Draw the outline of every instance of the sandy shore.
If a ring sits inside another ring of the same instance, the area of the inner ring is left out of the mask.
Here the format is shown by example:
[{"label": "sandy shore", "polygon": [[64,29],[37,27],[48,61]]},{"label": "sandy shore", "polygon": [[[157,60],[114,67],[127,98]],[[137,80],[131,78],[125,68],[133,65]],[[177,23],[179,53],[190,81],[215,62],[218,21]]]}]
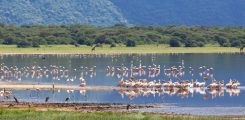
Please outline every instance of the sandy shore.
[{"label": "sandy shore", "polygon": [[[131,89],[129,88],[125,88],[114,86],[90,86],[82,87],[78,85],[61,85],[53,84],[55,85],[49,84],[34,84],[22,83],[6,82],[0,82],[0,89],[4,89],[17,90],[24,90],[28,89],[29,91],[29,89],[36,90],[114,90]],[[239,89],[244,90],[245,88],[245,86],[240,86]],[[225,89],[227,88],[222,88]]]},{"label": "sandy shore", "polygon": [[122,89],[122,88],[114,86],[91,86],[81,87],[77,85],[45,85],[29,84],[0,84],[0,89],[6,88],[4,89],[18,90],[22,90],[29,89],[38,90],[36,89],[41,90],[70,90],[68,89],[73,90],[85,90],[83,89],[90,90],[118,90]]}]

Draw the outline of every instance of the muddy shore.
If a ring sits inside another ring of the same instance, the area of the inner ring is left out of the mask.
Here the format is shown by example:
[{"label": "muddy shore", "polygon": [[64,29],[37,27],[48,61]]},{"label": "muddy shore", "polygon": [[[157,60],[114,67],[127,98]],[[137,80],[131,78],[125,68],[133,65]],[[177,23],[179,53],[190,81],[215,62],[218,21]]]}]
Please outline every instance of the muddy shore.
[{"label": "muddy shore", "polygon": [[[201,118],[206,116],[210,116],[215,117],[215,116],[225,118],[236,118],[241,119],[245,118],[245,114],[233,114],[229,115],[229,114],[218,115],[198,114],[189,114],[188,112],[184,113],[179,113],[172,111],[164,111],[160,112],[155,110],[165,109],[169,109],[169,106],[164,106],[156,104],[141,105],[131,104],[130,105],[124,104],[108,104],[86,103],[27,103],[23,102],[19,103],[13,102],[8,102],[0,101],[0,109],[13,109],[28,110],[28,109],[40,111],[45,111],[52,110],[57,111],[76,112],[102,112],[106,111],[117,112],[126,112],[130,113],[135,112],[141,112],[149,114],[155,114],[163,116],[183,117],[196,117]],[[175,110],[183,109],[180,107]],[[184,111],[188,109],[184,108],[183,108]],[[194,109],[196,108],[191,108]]]},{"label": "muddy shore", "polygon": [[116,111],[133,110],[147,108],[158,108],[161,106],[153,104],[147,105],[138,105],[132,104],[129,105],[125,104],[109,104],[111,103],[106,104],[88,103],[27,103],[23,102],[19,103],[13,102],[7,102],[1,101],[0,104],[0,108],[8,108],[23,109],[27,109],[44,110],[48,110],[67,111]]}]

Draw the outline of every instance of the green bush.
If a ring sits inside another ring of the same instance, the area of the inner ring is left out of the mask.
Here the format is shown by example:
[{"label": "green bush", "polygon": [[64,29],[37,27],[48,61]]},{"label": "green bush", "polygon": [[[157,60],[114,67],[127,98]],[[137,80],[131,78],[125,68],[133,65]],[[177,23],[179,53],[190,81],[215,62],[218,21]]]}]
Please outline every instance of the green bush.
[{"label": "green bush", "polygon": [[18,48],[24,48],[31,47],[33,45],[28,41],[25,40],[18,42],[17,45]]},{"label": "green bush", "polygon": [[169,43],[170,45],[170,47],[180,47],[181,45],[180,41],[173,39],[171,39]]},{"label": "green bush", "polygon": [[117,44],[113,43],[109,46],[112,48],[112,47],[116,47],[116,45]]},{"label": "green bush", "polygon": [[185,47],[203,47],[204,46],[204,42],[200,41],[196,41],[190,40],[192,41],[186,41],[185,43]]},{"label": "green bush", "polygon": [[76,42],[81,45],[85,44],[85,40],[84,39],[80,39]]},{"label": "green bush", "polygon": [[40,47],[39,43],[37,42],[33,42],[32,45],[32,47]]},{"label": "green bush", "polygon": [[231,44],[229,43],[224,43],[222,47],[231,47]]},{"label": "green bush", "polygon": [[80,44],[76,43],[74,43],[75,48],[76,47],[80,47]]},{"label": "green bush", "polygon": [[132,40],[127,40],[126,45],[128,47],[135,47],[136,46],[136,42]]},{"label": "green bush", "polygon": [[231,47],[240,47],[241,45],[241,41],[239,40],[235,40],[231,42]]},{"label": "green bush", "polygon": [[97,42],[96,47],[103,47],[103,44],[98,43]]}]

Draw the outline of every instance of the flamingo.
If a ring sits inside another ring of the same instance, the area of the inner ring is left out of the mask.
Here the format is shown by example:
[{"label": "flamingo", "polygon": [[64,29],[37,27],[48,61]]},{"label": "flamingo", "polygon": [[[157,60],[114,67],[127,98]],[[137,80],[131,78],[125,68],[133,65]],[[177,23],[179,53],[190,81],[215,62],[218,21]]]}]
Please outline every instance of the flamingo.
[{"label": "flamingo", "polygon": [[80,86],[82,87],[86,87],[86,81],[84,80],[82,80]]}]

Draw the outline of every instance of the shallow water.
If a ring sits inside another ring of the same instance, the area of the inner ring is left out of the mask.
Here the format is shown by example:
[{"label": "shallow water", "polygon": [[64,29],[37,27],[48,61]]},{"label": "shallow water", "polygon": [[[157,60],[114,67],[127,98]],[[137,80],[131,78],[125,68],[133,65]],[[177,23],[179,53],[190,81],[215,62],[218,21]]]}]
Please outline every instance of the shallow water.
[{"label": "shallow water", "polygon": [[137,111],[144,112],[151,112],[160,113],[164,113],[173,114],[171,113],[180,114],[197,115],[221,116],[227,115],[236,116],[243,116],[245,113],[245,107],[181,107],[169,106],[165,106],[161,108],[149,108],[137,110]]},{"label": "shallow water", "polygon": [[[163,68],[168,68],[172,66],[185,66],[185,72],[183,76],[178,78],[182,80],[189,79],[199,79],[201,82],[203,75],[199,75],[198,68],[201,66],[205,66],[214,68],[211,79],[224,80],[226,84],[230,78],[238,80],[244,85],[245,73],[245,62],[244,55],[238,54],[159,54],[137,55],[132,55],[1,55],[0,63],[5,63],[5,66],[12,67],[16,66],[18,69],[28,66],[40,66],[42,69],[45,65],[48,69],[52,65],[65,67],[69,71],[67,77],[59,77],[62,75],[58,75],[59,78],[53,78],[52,75],[39,77],[30,75],[21,77],[21,79],[15,78],[4,78],[0,81],[8,81],[20,83],[45,84],[52,84],[79,85],[81,81],[79,79],[81,75],[80,67],[83,66],[83,77],[89,86],[116,86],[121,78],[121,76],[116,74],[121,72],[115,72],[113,76],[105,71],[107,66],[119,68],[123,65],[129,68],[132,64],[137,67],[140,63],[145,66],[161,65],[161,73],[159,76],[151,77],[147,74],[140,76],[134,74],[134,78],[138,79],[159,80],[157,79],[166,80],[171,79],[176,82],[176,77],[169,77],[163,74]],[[51,91],[19,90],[13,90],[12,96],[17,97],[20,101],[31,102],[45,102],[46,97],[50,98],[48,102],[67,102],[82,103],[86,102],[101,103],[122,103],[145,104],[159,103],[162,104],[172,104],[176,106],[195,107],[204,106],[208,106],[212,107],[217,106],[245,107],[245,94],[243,88],[232,92],[227,90],[219,91],[214,94],[213,91],[206,91],[206,96],[196,92],[184,96],[179,93],[176,93],[171,95],[164,93],[158,93],[146,95],[140,94],[141,95],[132,96],[119,93],[131,92],[129,91],[90,91],[92,90],[84,91]],[[194,69],[192,73],[189,73],[188,69],[190,66]],[[93,73],[88,71],[91,67],[94,67]],[[125,79],[130,78],[130,74],[123,77]],[[0,99],[7,101],[12,99],[8,99],[1,97]],[[69,100],[65,101],[68,96]],[[210,79],[207,83],[211,83]]]}]

